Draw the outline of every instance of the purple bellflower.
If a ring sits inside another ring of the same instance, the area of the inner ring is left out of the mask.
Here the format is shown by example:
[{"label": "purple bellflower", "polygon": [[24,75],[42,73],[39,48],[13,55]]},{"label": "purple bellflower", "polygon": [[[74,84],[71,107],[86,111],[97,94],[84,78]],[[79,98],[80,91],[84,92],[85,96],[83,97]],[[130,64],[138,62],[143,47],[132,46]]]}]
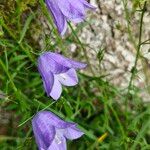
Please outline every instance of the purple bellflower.
[{"label": "purple bellflower", "polygon": [[85,18],[85,9],[95,9],[95,7],[91,5],[85,0],[46,0],[46,4],[53,17],[54,21],[55,24],[57,28],[59,33],[62,35],[64,35],[67,29],[67,21],[71,21],[75,23],[77,23],[82,22]]},{"label": "purple bellflower", "polygon": [[75,126],[78,126],[74,123],[64,121],[57,116],[51,112],[47,111],[41,111],[36,114],[32,120],[32,126],[34,134],[39,150],[65,150],[67,149],[66,142],[67,139],[73,140],[74,139],[80,138],[84,133],[82,132]]},{"label": "purple bellflower", "polygon": [[38,69],[41,75],[43,82],[44,88],[48,96],[50,96],[55,100],[59,99],[60,95],[61,97],[62,89],[62,85],[69,86],[75,86],[78,82],[78,78],[76,73],[76,69],[81,69],[86,67],[86,64],[75,61],[65,57],[57,53],[48,52],[44,52],[38,59]]}]

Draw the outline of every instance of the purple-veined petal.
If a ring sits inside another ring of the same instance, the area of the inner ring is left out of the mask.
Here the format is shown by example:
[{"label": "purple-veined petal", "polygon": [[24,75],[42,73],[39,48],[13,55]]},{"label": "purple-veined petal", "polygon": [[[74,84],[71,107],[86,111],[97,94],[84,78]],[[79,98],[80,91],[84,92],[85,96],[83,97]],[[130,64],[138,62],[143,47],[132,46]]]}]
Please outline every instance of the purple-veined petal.
[{"label": "purple-veined petal", "polygon": [[59,74],[58,76],[57,74],[58,79],[60,82],[62,84],[66,86],[73,86],[77,84],[78,83],[78,79],[75,69],[69,69],[67,72]]},{"label": "purple-veined petal", "polygon": [[68,0],[72,5],[75,9],[81,12],[82,12],[83,16],[82,14],[82,17],[74,18],[70,19],[72,22],[77,23],[83,22],[85,18],[85,9],[83,5],[80,1],[80,0],[75,1],[69,0]]},{"label": "purple-veined petal", "polygon": [[56,131],[55,130],[54,126],[51,126],[40,114],[39,112],[32,120],[32,124],[33,130],[36,140],[37,143],[39,148],[41,149],[44,148],[42,149],[47,149],[51,144],[55,136]]},{"label": "purple-veined petal", "polygon": [[76,61],[72,60],[73,59],[68,59],[68,62],[71,64],[72,68],[77,69],[82,69],[86,67],[87,65],[87,64]]},{"label": "purple-veined petal", "polygon": [[[65,60],[67,59],[63,59],[61,62],[62,56],[58,54],[58,55],[54,53],[48,52],[44,52],[46,53],[41,54],[39,58],[38,59],[38,65],[41,69],[39,70],[46,70],[48,73],[49,71],[56,74],[67,72],[65,71],[69,70],[69,67],[71,67],[66,65],[61,64],[62,61],[63,63],[67,64],[69,63]],[[60,63],[59,62],[60,60]]]},{"label": "purple-veined petal", "polygon": [[62,55],[58,53],[47,52],[49,57],[59,64],[68,68],[71,68],[72,67],[70,63],[69,63],[67,58]]},{"label": "purple-veined petal", "polygon": [[62,91],[62,86],[58,80],[57,76],[55,74],[54,77],[54,83],[52,89],[50,93],[50,95],[54,100],[58,100],[61,95]]},{"label": "purple-veined petal", "polygon": [[46,145],[43,140],[42,137],[41,133],[39,132],[36,126],[32,123],[32,126],[35,138],[37,144],[40,150],[48,148],[46,146]]},{"label": "purple-veined petal", "polygon": [[65,129],[63,134],[66,138],[71,140],[76,139],[81,137],[84,133],[77,128],[76,125],[72,125],[74,126],[69,127],[66,129]]},{"label": "purple-veined petal", "polygon": [[56,61],[58,64],[62,64],[61,65],[66,67],[67,68],[81,69],[86,67],[87,65],[84,63],[83,63],[76,61],[73,60],[65,57],[64,56],[57,53],[48,52],[46,53],[49,53],[49,57]]},{"label": "purple-veined petal", "polygon": [[38,114],[44,119],[42,120],[46,120],[51,126],[54,126],[59,129],[64,129],[69,127],[75,125],[75,123],[67,122],[63,120],[56,115],[51,112],[47,111],[40,111]]},{"label": "purple-veined petal", "polygon": [[61,136],[59,137],[55,137],[52,143],[49,147],[48,150],[67,150],[66,141],[65,137]]},{"label": "purple-veined petal", "polygon": [[[50,93],[52,89],[54,82],[54,75],[50,72],[48,73],[46,73],[43,75],[42,76],[44,88],[48,96],[49,96]],[[44,78],[43,79],[43,77],[44,77]]]},{"label": "purple-veined petal", "polygon": [[79,0],[84,6],[86,8],[95,10],[97,8],[95,7],[90,4],[85,0]]},{"label": "purple-veined petal", "polygon": [[46,92],[48,96],[51,91],[52,87],[54,83],[54,77],[51,71],[49,70],[47,70],[46,63],[45,64],[42,62],[40,58],[38,60],[38,69],[42,78],[43,83],[45,91],[46,91]]},{"label": "purple-veined petal", "polygon": [[58,4],[58,6],[61,11],[67,19],[73,21],[74,19],[83,20],[85,16],[85,12],[83,4],[78,0],[74,1],[68,0],[57,0]]},{"label": "purple-veined petal", "polygon": [[46,2],[47,6],[51,13],[54,19],[55,25],[56,25],[58,30],[61,35],[64,35],[65,31],[66,33],[67,27],[67,22],[65,17],[60,10],[55,0],[46,0]]}]

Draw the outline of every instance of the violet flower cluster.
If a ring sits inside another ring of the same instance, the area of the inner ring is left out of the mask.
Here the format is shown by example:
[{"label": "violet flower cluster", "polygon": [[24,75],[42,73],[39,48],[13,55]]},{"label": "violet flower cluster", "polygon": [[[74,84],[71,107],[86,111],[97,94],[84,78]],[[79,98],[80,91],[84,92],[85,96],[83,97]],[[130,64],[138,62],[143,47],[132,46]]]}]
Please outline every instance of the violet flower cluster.
[{"label": "violet flower cluster", "polygon": [[[76,70],[85,68],[86,64],[67,58],[57,53],[49,52],[45,52],[39,56],[38,61],[38,69],[43,81],[43,85],[48,97],[52,97],[54,100],[58,100],[60,98],[62,91],[62,86],[74,86],[78,84],[78,79],[77,75]],[[34,132],[35,137],[39,150],[67,150],[66,141],[69,140],[73,140],[81,137],[84,133],[77,128],[77,124],[71,122],[67,122],[63,120],[51,112],[47,111],[41,111],[36,114],[32,120],[33,134]],[[79,23],[85,19],[85,9],[96,9],[85,0],[46,0],[46,4],[53,17],[54,21],[59,33],[63,36],[67,29],[67,21],[71,21],[75,23]]]}]

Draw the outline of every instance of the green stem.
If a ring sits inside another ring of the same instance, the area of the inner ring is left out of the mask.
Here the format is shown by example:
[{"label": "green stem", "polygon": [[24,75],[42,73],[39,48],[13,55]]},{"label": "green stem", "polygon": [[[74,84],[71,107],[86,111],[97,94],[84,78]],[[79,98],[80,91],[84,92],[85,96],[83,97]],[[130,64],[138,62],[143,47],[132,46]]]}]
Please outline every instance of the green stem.
[{"label": "green stem", "polygon": [[130,28],[130,22],[129,13],[127,7],[127,2],[129,1],[125,0],[122,0],[125,11],[125,16],[127,23],[127,29],[129,36],[130,41],[133,43],[134,47],[136,47],[136,43],[134,38],[133,37],[132,32]]},{"label": "green stem", "polygon": [[146,10],[146,2],[145,2],[143,7],[140,21],[140,27],[139,31],[140,31],[139,35],[139,39],[137,49],[136,57],[135,62],[133,67],[133,71],[131,75],[129,84],[128,88],[128,92],[129,94],[132,84],[132,82],[136,74],[136,70],[137,64],[140,54],[141,43],[142,35],[143,24],[143,20],[144,14]]},{"label": "green stem", "polygon": [[[128,101],[129,97],[128,96],[130,93],[130,92],[132,85],[133,80],[135,77],[137,71],[136,71],[138,60],[140,56],[141,43],[143,42],[141,42],[142,36],[143,22],[144,12],[145,14],[146,8],[146,2],[145,2],[143,7],[140,19],[139,35],[139,38],[137,47],[137,51],[135,60],[134,65],[132,69],[132,70],[131,74],[132,72],[130,79],[128,87],[127,96],[127,97],[125,101],[125,107],[126,121],[128,120],[128,113],[127,115],[128,109]],[[126,126],[127,128],[127,123]]]},{"label": "green stem", "polygon": [[71,24],[69,23],[68,23],[70,28],[72,31],[72,32],[76,39],[78,43],[82,49],[86,60],[89,65],[90,70],[93,75],[95,75],[95,74],[92,68],[87,54],[86,50],[83,45],[82,43],[75,32]]},{"label": "green stem", "polygon": [[134,142],[134,143],[131,148],[131,150],[136,150],[137,143],[138,145],[140,143],[140,139],[142,139],[143,138],[145,133],[147,133],[148,130],[150,126],[150,117],[149,120],[145,123],[143,123],[143,127],[142,128],[138,134],[135,140],[133,140],[137,142]]},{"label": "green stem", "polygon": [[1,22],[1,23],[4,28],[8,33],[16,42],[19,46],[27,55],[34,64],[35,64],[34,58],[33,57],[29,51],[25,49],[23,45],[21,44],[23,43],[19,43],[17,39],[8,27],[4,22]]},{"label": "green stem", "polygon": [[14,91],[15,92],[17,92],[17,89],[8,71],[6,66],[4,64],[0,58],[0,64],[4,70],[9,79],[11,84]]}]

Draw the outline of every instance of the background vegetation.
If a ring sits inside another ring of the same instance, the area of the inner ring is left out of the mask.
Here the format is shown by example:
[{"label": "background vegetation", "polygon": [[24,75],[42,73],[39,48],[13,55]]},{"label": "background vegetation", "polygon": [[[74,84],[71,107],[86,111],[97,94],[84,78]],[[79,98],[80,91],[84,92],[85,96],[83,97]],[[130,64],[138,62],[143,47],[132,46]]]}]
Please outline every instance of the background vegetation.
[{"label": "background vegetation", "polygon": [[[57,50],[67,55],[66,49],[70,43],[74,42],[82,50],[86,49],[86,45],[79,40],[78,36],[78,32],[82,27],[83,23],[79,24],[75,30],[69,23],[69,25],[71,32],[64,39],[60,38],[55,28],[51,17],[44,4],[43,0],[4,0],[0,2],[0,91],[0,150],[35,150],[36,146],[31,125],[31,119],[36,112],[43,109],[50,110],[66,120],[77,122],[80,128],[85,132],[85,136],[75,141],[68,141],[68,150],[126,150],[130,149],[137,150],[150,150],[150,106],[149,102],[144,102],[138,93],[143,89],[140,89],[133,84],[133,80],[136,76],[138,72],[137,67],[138,60],[143,58],[140,54],[141,46],[143,44],[149,44],[150,40],[144,41],[141,40],[142,33],[143,17],[149,4],[150,3],[143,0],[134,0],[133,14],[134,13],[140,12],[139,31],[138,40],[135,44],[136,53],[134,66],[131,71],[131,75],[129,84],[125,89],[121,89],[113,85],[100,74],[99,77],[90,76],[84,73],[79,72],[79,77],[80,81],[78,86],[69,88],[64,88],[62,97],[56,102],[46,96],[44,92],[41,79],[37,69],[37,58],[42,51],[50,50],[53,51]],[[34,36],[35,32],[37,38],[40,33],[42,24],[37,21],[38,15],[44,16],[47,21],[50,28],[50,33],[44,40],[45,46],[42,50],[38,41],[41,41],[40,37],[35,40]],[[130,35],[130,23],[131,19],[127,7],[128,1],[124,0],[122,2],[126,16],[125,18],[128,24],[127,29],[132,42],[132,38]],[[98,53],[97,59],[102,60],[104,53]],[[87,22],[84,23],[86,26]]]}]

